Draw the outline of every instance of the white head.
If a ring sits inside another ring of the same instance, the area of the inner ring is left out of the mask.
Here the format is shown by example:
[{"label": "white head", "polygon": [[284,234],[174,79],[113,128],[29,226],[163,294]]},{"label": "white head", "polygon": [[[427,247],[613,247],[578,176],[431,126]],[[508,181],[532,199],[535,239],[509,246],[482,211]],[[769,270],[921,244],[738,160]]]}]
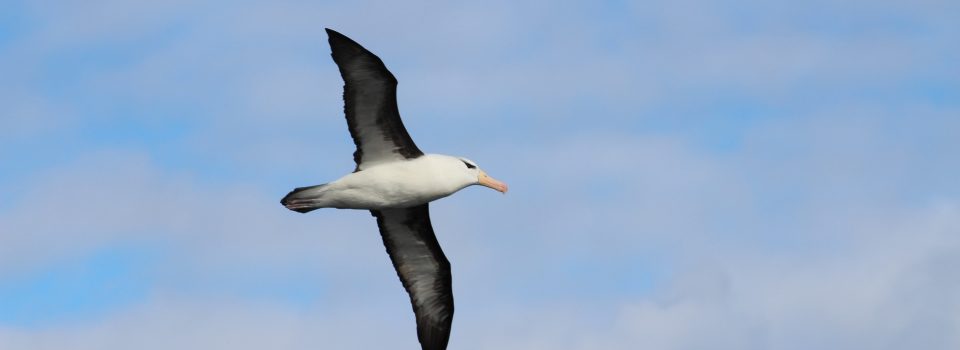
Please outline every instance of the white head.
[{"label": "white head", "polygon": [[506,184],[491,177],[478,167],[475,162],[465,158],[449,156],[439,156],[438,158],[442,159],[442,170],[445,176],[457,182],[457,190],[472,185],[480,185],[494,189],[502,193],[507,193],[508,187]]}]

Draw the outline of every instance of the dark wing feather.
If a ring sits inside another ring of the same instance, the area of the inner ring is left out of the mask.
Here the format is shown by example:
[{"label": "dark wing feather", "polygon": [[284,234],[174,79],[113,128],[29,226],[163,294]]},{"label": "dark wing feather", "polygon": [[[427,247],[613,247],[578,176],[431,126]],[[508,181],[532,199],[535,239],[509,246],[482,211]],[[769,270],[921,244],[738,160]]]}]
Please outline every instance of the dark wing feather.
[{"label": "dark wing feather", "polygon": [[385,246],[400,279],[410,297],[417,320],[418,339],[423,350],[442,350],[446,349],[450,333],[454,308],[451,284],[450,264],[444,255],[435,236],[430,222],[428,204],[409,208],[373,210],[371,212],[376,218]]},{"label": "dark wing feather", "polygon": [[423,154],[406,131],[399,114],[396,98],[397,81],[378,57],[354,41],[339,33],[327,28],[333,59],[338,66],[344,81],[344,108],[349,130],[357,148],[353,155],[358,171],[377,163],[416,158]]}]

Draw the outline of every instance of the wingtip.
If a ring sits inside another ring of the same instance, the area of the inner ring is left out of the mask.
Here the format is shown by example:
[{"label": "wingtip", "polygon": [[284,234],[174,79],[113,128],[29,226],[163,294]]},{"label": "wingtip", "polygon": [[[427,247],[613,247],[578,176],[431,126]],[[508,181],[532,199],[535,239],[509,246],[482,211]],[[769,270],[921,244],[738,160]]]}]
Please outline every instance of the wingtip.
[{"label": "wingtip", "polygon": [[337,31],[330,28],[325,28],[325,30],[328,35],[329,40],[333,41],[334,40],[341,40],[345,39],[350,40],[350,39],[341,33]]},{"label": "wingtip", "polygon": [[348,37],[341,33],[329,28],[324,28],[328,35],[328,41],[335,55],[339,51],[348,51],[365,50],[357,43]]}]

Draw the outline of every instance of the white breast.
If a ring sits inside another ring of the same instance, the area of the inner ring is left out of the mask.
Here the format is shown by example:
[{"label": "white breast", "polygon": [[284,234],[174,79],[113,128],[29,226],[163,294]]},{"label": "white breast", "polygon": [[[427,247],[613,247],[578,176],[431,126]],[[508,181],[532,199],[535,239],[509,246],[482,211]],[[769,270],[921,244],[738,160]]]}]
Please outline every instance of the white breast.
[{"label": "white breast", "polygon": [[439,158],[444,156],[426,155],[413,160],[392,162],[378,165],[345,176],[327,185],[322,197],[327,207],[358,209],[376,209],[409,207],[425,203],[447,196],[471,184],[456,173],[451,174],[449,167],[445,166],[446,160]]}]

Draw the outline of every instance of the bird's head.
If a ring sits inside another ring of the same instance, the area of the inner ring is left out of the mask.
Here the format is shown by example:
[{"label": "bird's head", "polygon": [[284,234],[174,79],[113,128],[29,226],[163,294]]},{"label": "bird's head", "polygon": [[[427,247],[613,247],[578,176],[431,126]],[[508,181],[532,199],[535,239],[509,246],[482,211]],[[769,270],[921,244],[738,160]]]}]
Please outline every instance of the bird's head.
[{"label": "bird's head", "polygon": [[491,188],[505,194],[509,187],[504,183],[499,181],[488,175],[483,170],[478,167],[476,163],[466,158],[458,157],[457,159],[462,163],[463,167],[462,172],[466,172],[467,176],[474,181],[469,185],[479,185]]},{"label": "bird's head", "polygon": [[498,191],[502,193],[506,193],[508,189],[506,184],[495,179],[488,175],[474,162],[466,158],[460,157],[441,155],[430,155],[431,162],[444,176],[438,178],[438,181],[446,183],[450,188],[451,193],[472,185],[481,185]]}]

